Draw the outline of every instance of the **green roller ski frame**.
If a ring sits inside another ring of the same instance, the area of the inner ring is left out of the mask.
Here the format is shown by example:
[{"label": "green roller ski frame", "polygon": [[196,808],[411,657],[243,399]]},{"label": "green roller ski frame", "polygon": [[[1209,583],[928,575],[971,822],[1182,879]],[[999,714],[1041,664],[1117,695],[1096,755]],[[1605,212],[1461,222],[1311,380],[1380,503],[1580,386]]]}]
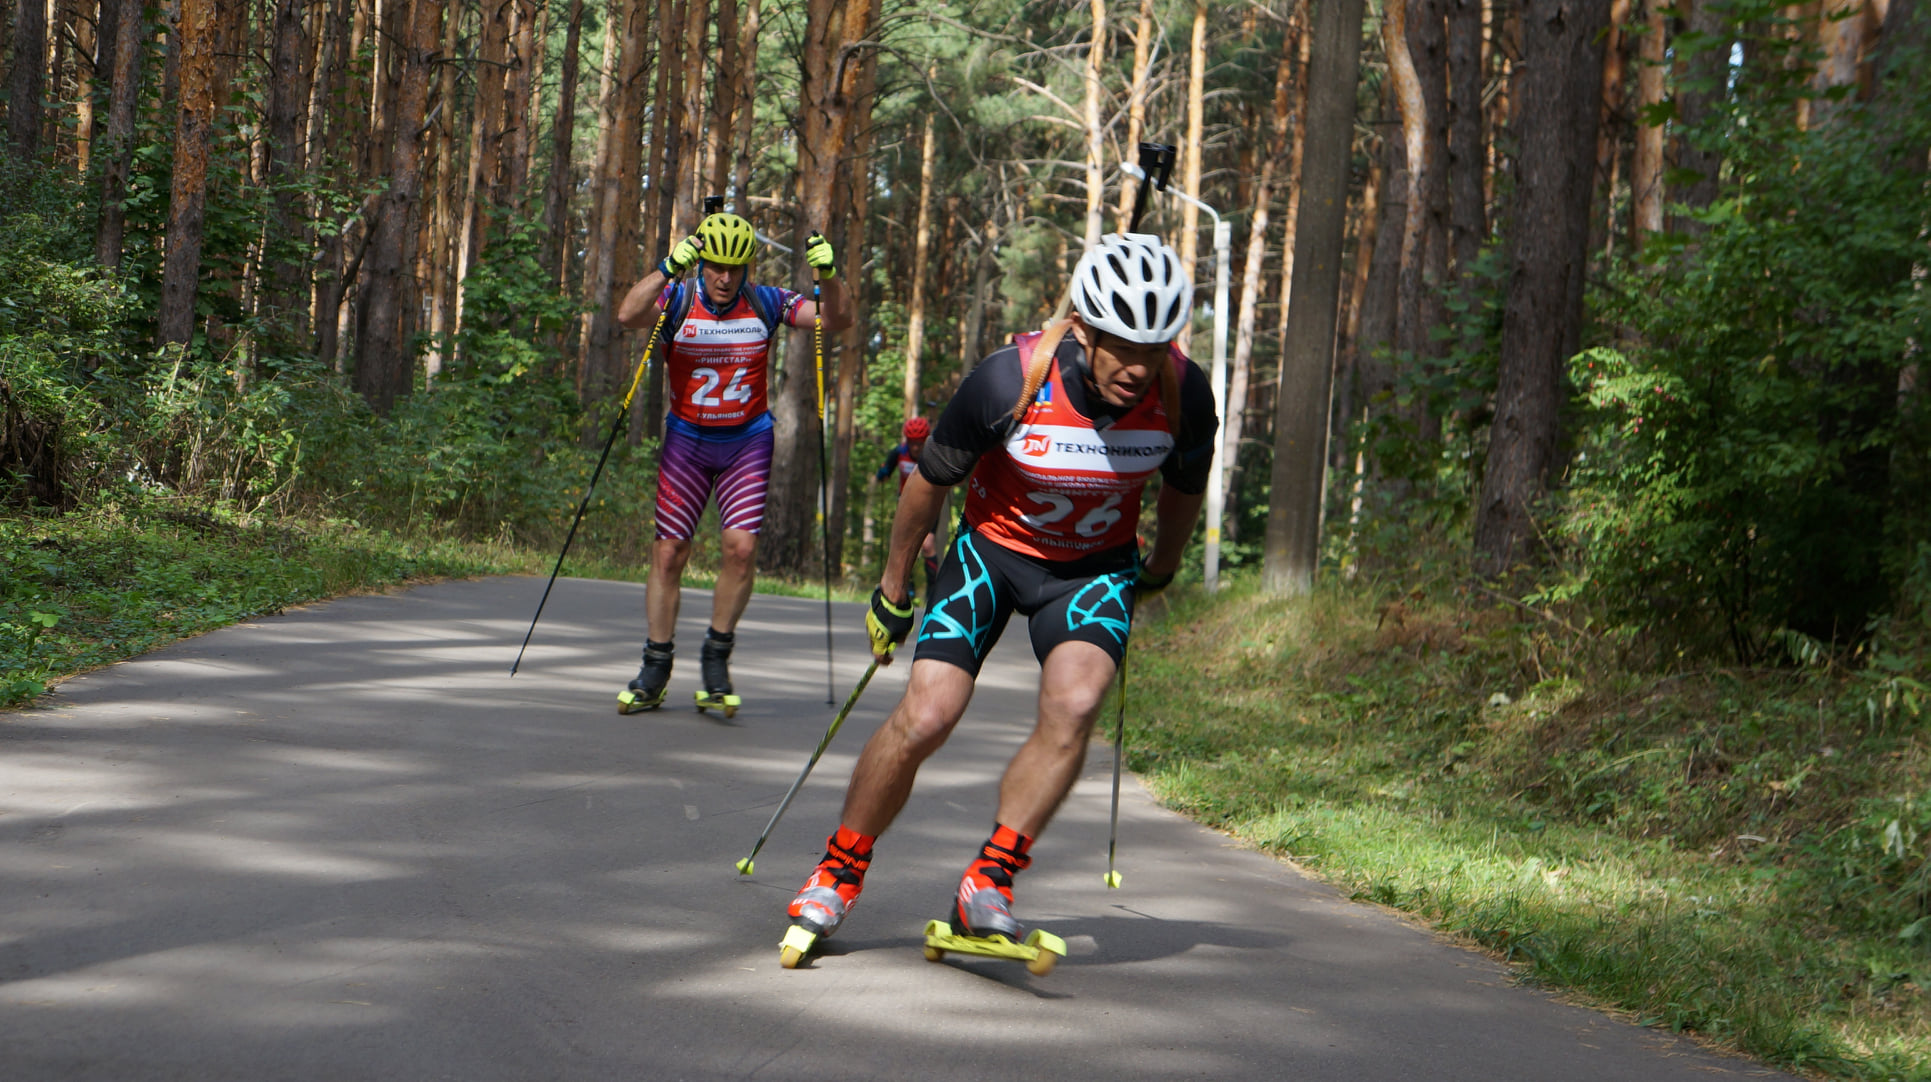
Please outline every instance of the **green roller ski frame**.
[{"label": "green roller ski frame", "polygon": [[817,942],[819,936],[801,925],[793,924],[788,929],[780,945],[781,950],[780,959],[781,966],[786,969],[795,969],[809,956]]},{"label": "green roller ski frame", "polygon": [[657,709],[665,699],[668,689],[660,689],[654,697],[649,697],[628,688],[618,694],[618,714],[623,715]]},{"label": "green roller ski frame", "polygon": [[743,703],[741,697],[735,694],[713,695],[699,689],[695,694],[696,709],[701,713],[711,709],[717,709],[726,718],[732,718]]},{"label": "green roller ski frame", "polygon": [[1067,944],[1059,937],[1037,929],[1028,934],[1023,943],[1016,943],[1001,935],[978,937],[954,934],[948,923],[932,919],[925,925],[923,951],[927,961],[940,962],[948,952],[970,955],[1023,961],[1033,975],[1042,977],[1051,973],[1059,959],[1065,956]]}]

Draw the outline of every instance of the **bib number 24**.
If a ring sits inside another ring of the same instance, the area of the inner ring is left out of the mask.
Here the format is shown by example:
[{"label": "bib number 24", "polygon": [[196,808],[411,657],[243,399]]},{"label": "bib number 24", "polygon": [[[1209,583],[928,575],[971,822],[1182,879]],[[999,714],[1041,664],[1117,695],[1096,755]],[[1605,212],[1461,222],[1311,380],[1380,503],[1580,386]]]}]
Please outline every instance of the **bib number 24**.
[{"label": "bib number 24", "polygon": [[721,373],[715,369],[707,367],[697,367],[692,372],[694,383],[691,395],[691,403],[701,406],[718,406],[726,402],[748,402],[752,396],[752,391],[744,382],[747,370],[741,367],[732,370],[730,381],[724,385],[721,394],[717,393],[723,380]]}]

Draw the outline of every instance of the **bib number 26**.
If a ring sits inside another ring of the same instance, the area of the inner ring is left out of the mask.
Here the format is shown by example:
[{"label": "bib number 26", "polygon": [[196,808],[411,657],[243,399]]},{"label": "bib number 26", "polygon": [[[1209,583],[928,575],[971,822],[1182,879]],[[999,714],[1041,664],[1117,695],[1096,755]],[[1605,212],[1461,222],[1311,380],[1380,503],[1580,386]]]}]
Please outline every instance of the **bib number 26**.
[{"label": "bib number 26", "polygon": [[[1029,492],[1025,498],[1041,506],[1039,511],[1019,516],[1025,523],[1048,534],[1060,535],[1064,532],[1054,524],[1072,515],[1076,508],[1074,501],[1063,494],[1046,492]],[[1073,524],[1073,532],[1086,538],[1099,537],[1121,519],[1123,513],[1119,508],[1124,496],[1116,493],[1109,496],[1098,506],[1091,509]]]}]

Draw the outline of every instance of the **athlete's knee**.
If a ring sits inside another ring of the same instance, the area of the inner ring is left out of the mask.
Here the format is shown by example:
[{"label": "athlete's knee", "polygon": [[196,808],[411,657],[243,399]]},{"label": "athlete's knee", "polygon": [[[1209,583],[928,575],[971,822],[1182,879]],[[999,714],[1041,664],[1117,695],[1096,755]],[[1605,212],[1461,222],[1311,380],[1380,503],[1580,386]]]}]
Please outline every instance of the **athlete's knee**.
[{"label": "athlete's knee", "polygon": [[755,560],[757,547],[757,534],[740,531],[726,531],[723,535],[721,543],[721,555],[724,562],[738,568],[749,568]]},{"label": "athlete's knee", "polygon": [[677,539],[659,539],[653,543],[652,557],[655,562],[672,574],[681,574],[692,554],[692,544],[689,540]]},{"label": "athlete's knee", "polygon": [[919,693],[915,690],[909,690],[891,718],[891,726],[899,733],[902,743],[911,754],[921,760],[944,744],[963,713],[937,696]]},{"label": "athlete's knee", "polygon": [[1085,732],[1091,728],[1113,683],[1110,674],[1103,677],[1099,672],[1080,672],[1077,677],[1042,681],[1040,696],[1040,712],[1042,728],[1053,718],[1083,741]]}]

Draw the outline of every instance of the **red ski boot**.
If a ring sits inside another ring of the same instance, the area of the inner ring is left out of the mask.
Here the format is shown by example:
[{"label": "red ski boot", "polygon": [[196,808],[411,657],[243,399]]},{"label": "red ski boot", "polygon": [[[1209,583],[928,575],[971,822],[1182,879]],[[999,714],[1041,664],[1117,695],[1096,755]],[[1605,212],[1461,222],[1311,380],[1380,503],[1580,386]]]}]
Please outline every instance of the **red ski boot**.
[{"label": "red ski boot", "polygon": [[1012,915],[1012,876],[1032,863],[1028,851],[1033,841],[1000,824],[964,873],[955,898],[952,926],[962,935],[981,938],[999,935],[1016,942],[1020,940],[1020,925]]}]

